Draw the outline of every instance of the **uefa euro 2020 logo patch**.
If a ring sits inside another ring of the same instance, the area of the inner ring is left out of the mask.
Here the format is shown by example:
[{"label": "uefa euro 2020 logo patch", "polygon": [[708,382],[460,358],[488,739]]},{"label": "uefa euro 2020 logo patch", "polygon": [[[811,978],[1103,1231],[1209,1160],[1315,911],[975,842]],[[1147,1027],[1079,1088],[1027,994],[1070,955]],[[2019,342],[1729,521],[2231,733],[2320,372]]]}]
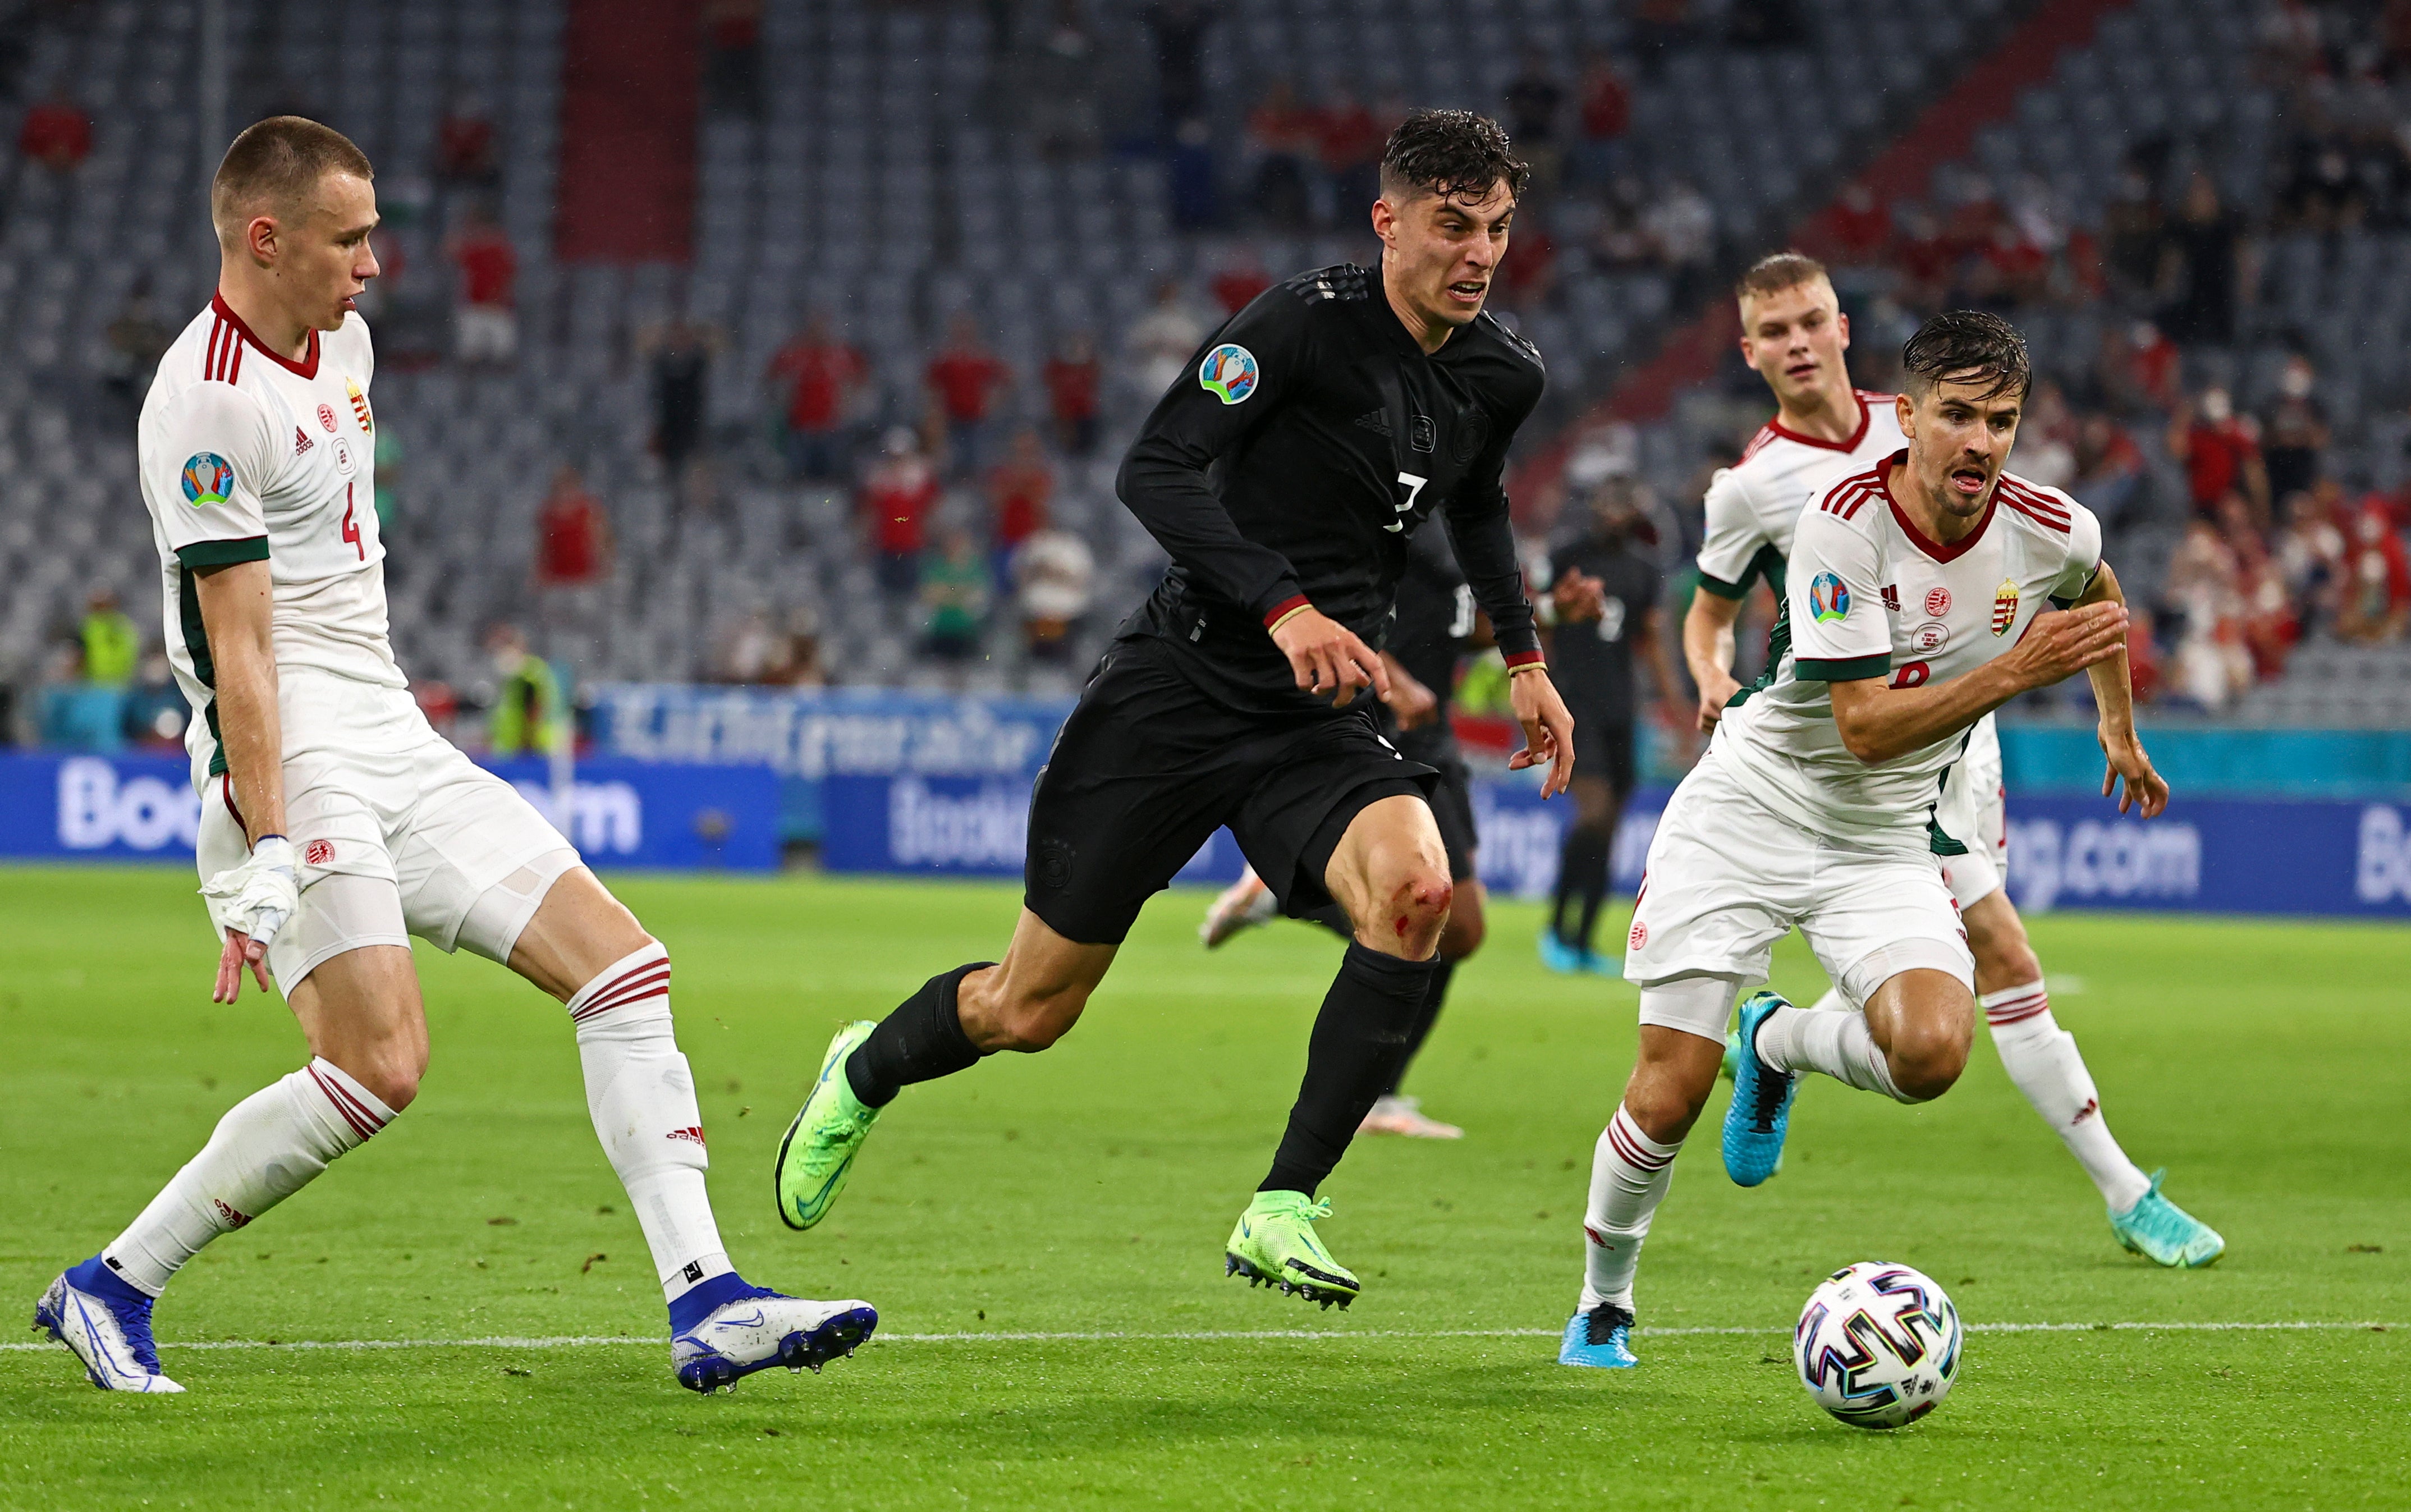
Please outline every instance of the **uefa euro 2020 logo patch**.
[{"label": "uefa euro 2020 logo patch", "polygon": [[216,454],[202,451],[189,458],[182,469],[182,490],[189,504],[196,508],[226,502],[234,492],[235,476],[230,464]]},{"label": "uefa euro 2020 logo patch", "polygon": [[1214,394],[1227,406],[1244,403],[1255,391],[1260,380],[1259,365],[1251,353],[1242,345],[1225,343],[1207,353],[1197,371],[1201,388]]},{"label": "uefa euro 2020 logo patch", "polygon": [[1814,618],[1819,623],[1837,622],[1846,618],[1850,609],[1850,595],[1848,588],[1836,575],[1831,572],[1820,572],[1813,578],[1809,586],[1809,602]]}]

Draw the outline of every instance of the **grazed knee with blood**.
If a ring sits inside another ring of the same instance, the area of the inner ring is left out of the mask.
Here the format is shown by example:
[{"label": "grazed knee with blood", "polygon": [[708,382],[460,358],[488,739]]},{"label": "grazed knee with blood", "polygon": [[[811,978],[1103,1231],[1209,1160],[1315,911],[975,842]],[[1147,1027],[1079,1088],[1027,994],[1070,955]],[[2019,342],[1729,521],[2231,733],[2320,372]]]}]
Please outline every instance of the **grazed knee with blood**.
[{"label": "grazed knee with blood", "polygon": [[1454,885],[1444,872],[1418,867],[1409,872],[1387,894],[1383,915],[1388,926],[1380,947],[1412,960],[1427,959],[1437,947],[1439,935],[1447,923],[1454,896]]}]

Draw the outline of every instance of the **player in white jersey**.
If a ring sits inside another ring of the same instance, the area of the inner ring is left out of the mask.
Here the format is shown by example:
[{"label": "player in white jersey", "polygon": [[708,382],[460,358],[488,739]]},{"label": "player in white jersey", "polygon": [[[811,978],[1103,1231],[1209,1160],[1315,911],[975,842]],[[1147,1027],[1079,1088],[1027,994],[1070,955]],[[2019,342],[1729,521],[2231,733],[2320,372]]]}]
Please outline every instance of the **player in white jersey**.
[{"label": "player in white jersey", "polygon": [[35,1315],[103,1388],[174,1392],[151,1338],[151,1306],[172,1275],[202,1247],[286,1198],[411,1104],[427,1062],[427,1030],[407,936],[490,956],[564,1003],[575,1033],[593,1123],[641,1224],[667,1299],[675,1376],[703,1392],[775,1363],[799,1369],[851,1351],[876,1325],[867,1303],[793,1299],[746,1284],[724,1255],[706,1192],[704,1136],[688,1064],[676,1046],[668,999],[670,958],[524,799],[433,733],[390,653],[373,483],[372,343],[351,301],[379,271],[368,241],[377,220],[369,160],[341,134],[299,117],[273,117],[239,135],[214,178],[211,207],[223,255],[217,293],[163,357],[139,420],[139,477],[163,567],[166,635],[176,674],[195,713],[187,743],[203,805],[197,860],[222,946],[213,1001],[235,1002],[247,967],[265,991],[271,973],[308,1040],[307,1064],[227,1110],[206,1145],[117,1239],[50,1284]]},{"label": "player in white jersey", "polygon": [[[1778,399],[1778,416],[1760,432],[1737,466],[1718,472],[1705,497],[1706,531],[1699,558],[1702,584],[1685,624],[1685,653],[1701,693],[1701,728],[1711,731],[1738,686],[1732,676],[1732,627],[1741,596],[1761,573],[1779,595],[1802,503],[1821,486],[1892,454],[1903,443],[1892,396],[1851,389],[1844,362],[1849,329],[1821,264],[1794,252],[1761,258],[1735,289],[1743,325],[1742,348]],[[2223,1251],[2224,1239],[2158,1194],[2158,1181],[2131,1161],[2107,1128],[2097,1092],[2075,1041],[2053,1018],[2041,967],[2005,886],[2007,859],[2002,760],[1995,716],[1988,714],[1973,727],[1965,756],[1951,768],[1938,817],[1941,829],[1965,850],[1942,861],[1974,955],[1979,1000],[2005,1070],[2096,1183],[2119,1243],[2165,1266],[2208,1265]],[[1820,1010],[1856,1011],[1837,984],[1816,1006]]]},{"label": "player in white jersey", "polygon": [[1740,1067],[1723,1137],[1726,1169],[1745,1186],[1763,1181],[1779,1159],[1785,1119],[1799,1072],[1813,1069],[1910,1103],[1941,1095],[1962,1072],[1972,1035],[1974,963],[1934,851],[1941,784],[1978,719],[2016,694],[2090,670],[2111,773],[2150,817],[2168,796],[2134,732],[2125,650],[2126,611],[2114,574],[2100,562],[2098,523],[2072,500],[2004,473],[2031,376],[2023,341],[1997,316],[1961,311],[1928,321],[1903,352],[1908,390],[1895,405],[1907,445],[1897,454],[1823,487],[1799,519],[1767,678],[1724,713],[1708,752],[1675,791],[1654,838],[1628,945],[1625,976],[1641,989],[1639,1057],[1622,1103],[1598,1142],[1587,1211],[1585,1283],[1558,1355],[1569,1365],[1629,1366],[1634,1266],[1679,1148],[1714,1087],[1735,996],[1767,977],[1773,944],[1796,925],[1859,1012],[1806,1013],[1764,991],[1743,1005]]}]

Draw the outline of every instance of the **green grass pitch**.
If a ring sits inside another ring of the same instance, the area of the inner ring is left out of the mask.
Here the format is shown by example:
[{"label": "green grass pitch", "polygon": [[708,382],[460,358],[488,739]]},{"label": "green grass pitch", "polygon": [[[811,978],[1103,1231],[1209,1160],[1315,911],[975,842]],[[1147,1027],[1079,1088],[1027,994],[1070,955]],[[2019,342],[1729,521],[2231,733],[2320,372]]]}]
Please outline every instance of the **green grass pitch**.
[{"label": "green grass pitch", "polygon": [[[2210,1271],[2165,1273],[2115,1248],[2091,1187],[2008,1083],[1983,1036],[1963,1084],[1938,1104],[1908,1109],[1811,1079],[1782,1177],[1753,1193],[1722,1178],[1711,1121],[1684,1154],[1642,1275],[1641,1370],[1579,1373],[1552,1361],[1580,1276],[1579,1222],[1590,1148],[1629,1064],[1634,994],[1620,983],[1552,977],[1533,962],[1534,910],[1503,904],[1410,1085],[1470,1133],[1457,1145],[1362,1140],[1331,1183],[1326,1239],[1368,1288],[1346,1315],[1223,1280],[1219,1244],[1269,1158],[1337,947],[1316,930],[1281,924],[1206,957],[1192,935],[1202,894],[1158,899],[1077,1033],[1044,1057],[1005,1059],[898,1102],[824,1228],[791,1236],[770,1206],[769,1155],[835,1022],[882,1013],[930,973],[1001,947],[1017,902],[1005,887],[627,877],[620,890],[675,951],[680,1036],[700,1081],[723,1234],[752,1279],[815,1296],[864,1295],[882,1308],[882,1336],[818,1378],[770,1372],[708,1401],[674,1387],[646,1248],[591,1132],[562,1010],[490,963],[422,950],[435,1059],[416,1107],[303,1195],[205,1253],[167,1295],[157,1319],[177,1399],[103,1396],[56,1347],[0,1349],[0,1506],[913,1506],[2316,1507],[2411,1505],[2411,932],[2398,928],[2140,917],[2047,917],[2034,932],[2120,1138],[2231,1244]],[[240,1096],[299,1064],[300,1036],[273,999],[212,1007],[205,917],[183,871],[11,868],[0,878],[0,1295],[22,1321],[49,1277],[110,1238]],[[1940,1279],[1975,1329],[1953,1398],[1924,1423],[1884,1436],[1827,1420],[1791,1379],[1786,1330],[1819,1274],[1857,1258],[1904,1260]],[[1796,940],[1780,956],[1776,985],[1813,996],[1822,978]],[[445,1345],[442,1341],[628,1335],[643,1343]],[[285,1347],[336,1341],[423,1341],[386,1350]],[[2126,1328],[2300,1322],[2311,1329]]]}]

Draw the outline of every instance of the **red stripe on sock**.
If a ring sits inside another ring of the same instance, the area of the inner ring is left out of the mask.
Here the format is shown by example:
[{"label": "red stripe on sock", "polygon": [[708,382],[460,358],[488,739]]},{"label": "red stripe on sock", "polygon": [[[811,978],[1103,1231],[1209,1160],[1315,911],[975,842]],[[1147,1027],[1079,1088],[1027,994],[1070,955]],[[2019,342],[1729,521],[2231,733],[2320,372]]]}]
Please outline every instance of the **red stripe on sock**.
[{"label": "red stripe on sock", "polygon": [[650,974],[665,973],[670,965],[666,953],[653,956],[586,995],[584,1003],[572,1005],[573,1014],[589,1008]]},{"label": "red stripe on sock", "polygon": [[658,990],[636,992],[630,996],[614,1001],[592,1006],[570,1016],[574,1024],[586,1022],[593,1019],[651,998],[666,998],[667,992]]},{"label": "red stripe on sock", "polygon": [[320,1079],[333,1096],[367,1127],[366,1137],[381,1130],[387,1121],[371,1109],[358,1094],[333,1079],[321,1076]]},{"label": "red stripe on sock", "polygon": [[380,1125],[370,1117],[364,1108],[359,1108],[331,1081],[313,1067],[305,1068],[329,1103],[363,1140],[373,1137]]},{"label": "red stripe on sock", "polygon": [[1988,1023],[1995,1025],[2018,1021],[2049,1010],[2048,993],[2039,992],[1986,1007],[1985,1012]]},{"label": "red stripe on sock", "polygon": [[1620,1117],[1607,1127],[1611,1144],[1620,1158],[1638,1168],[1653,1172],[1661,1169],[1672,1161],[1673,1155],[1658,1156],[1649,1154],[1635,1142],[1634,1136],[1624,1127],[1624,1120]]},{"label": "red stripe on sock", "polygon": [[671,973],[669,963],[665,960],[640,979],[632,982],[626,978],[571,1012],[572,1021],[579,1021],[649,997],[665,995]]}]

